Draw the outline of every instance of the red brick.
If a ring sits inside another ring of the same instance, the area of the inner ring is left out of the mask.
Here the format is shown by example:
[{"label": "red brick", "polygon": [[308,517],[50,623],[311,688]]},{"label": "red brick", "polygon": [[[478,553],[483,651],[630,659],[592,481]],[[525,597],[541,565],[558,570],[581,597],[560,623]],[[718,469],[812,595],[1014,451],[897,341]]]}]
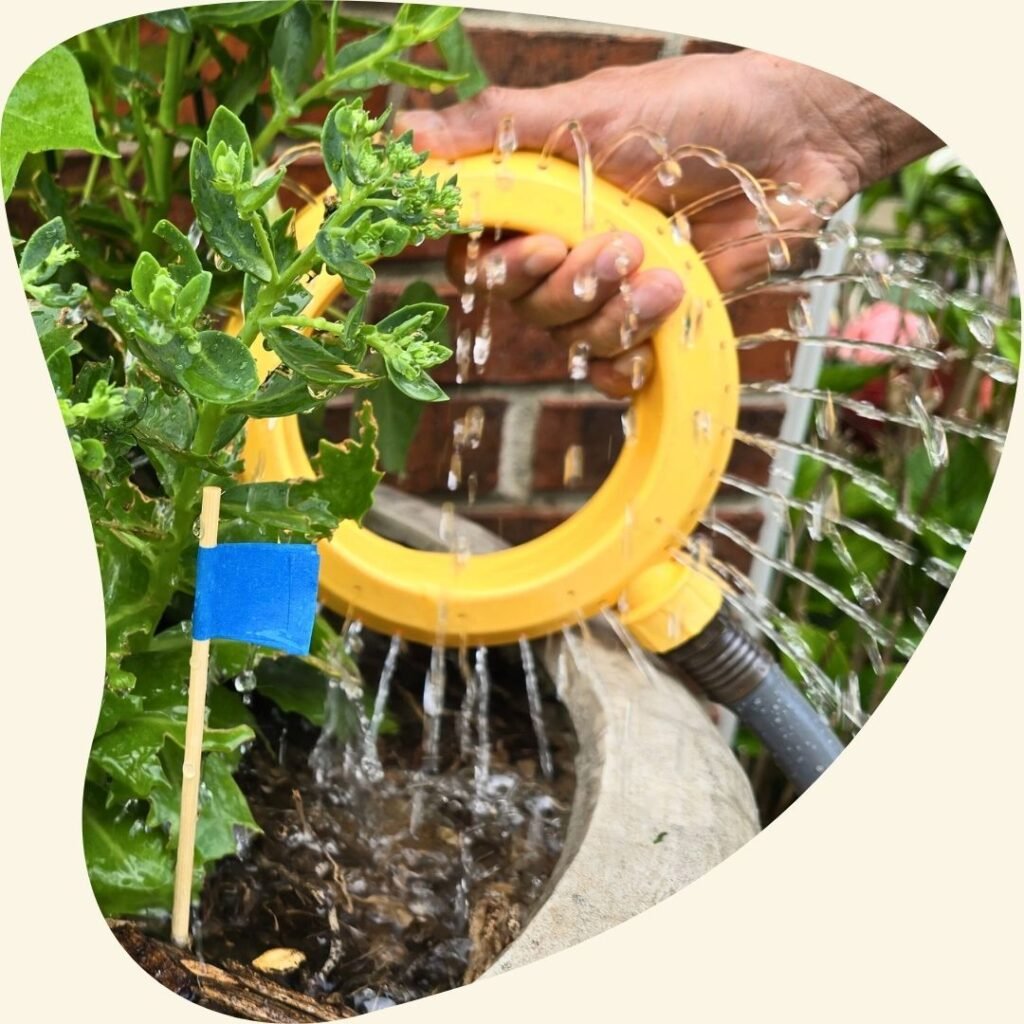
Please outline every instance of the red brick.
[{"label": "red brick", "polygon": [[[763,516],[760,510],[755,507],[731,507],[727,505],[717,505],[714,510],[714,517],[756,543],[763,521]],[[713,556],[734,566],[742,572],[748,572],[752,562],[752,558],[742,545],[719,533],[700,527],[695,533],[708,538]]]},{"label": "red brick", "polygon": [[[462,417],[472,405],[483,407],[485,418],[483,434],[478,449],[465,448],[462,453],[462,483],[454,496],[465,498],[468,477],[474,472],[477,477],[477,494],[482,497],[492,492],[497,484],[499,457],[506,401],[500,398],[486,398],[472,399],[456,397],[449,402],[424,405],[418,428],[410,448],[404,473],[397,477],[387,476],[387,482],[411,493],[422,494],[447,492],[447,481],[453,450],[452,428],[456,419]],[[334,442],[348,437],[352,400],[348,397],[333,401],[325,412],[323,435]]]},{"label": "red brick", "polygon": [[[621,417],[627,403],[596,398],[574,399],[547,399],[543,404],[538,418],[534,438],[533,489],[540,491],[566,490],[588,492],[597,488],[606,477],[622,447],[623,437]],[[565,455],[571,445],[580,445],[583,450],[582,475],[578,482],[567,488],[564,482]]]},{"label": "red brick", "polygon": [[571,509],[533,504],[529,505],[503,505],[479,507],[460,507],[459,512],[495,533],[509,543],[515,545],[527,542],[557,526],[571,514]]},{"label": "red brick", "polygon": [[[739,337],[766,332],[773,329],[789,330],[789,310],[801,296],[795,293],[768,292],[734,301],[729,309],[735,336]],[[787,380],[790,376],[795,343],[770,342],[740,351],[740,366],[741,378],[745,381],[774,380]]]},{"label": "red brick", "polygon": [[[565,398],[545,400],[538,418],[534,441],[533,488],[538,491],[570,490],[580,492],[593,491],[606,478],[623,445],[621,417],[626,403],[600,399],[581,399]],[[763,484],[767,482],[771,459],[767,453],[755,447],[737,442],[733,447],[727,469],[730,474]],[[742,408],[739,419],[740,430],[776,437],[783,417],[781,407]],[[583,473],[580,482],[569,488],[564,485],[564,462],[567,449],[575,443],[583,447]]]}]

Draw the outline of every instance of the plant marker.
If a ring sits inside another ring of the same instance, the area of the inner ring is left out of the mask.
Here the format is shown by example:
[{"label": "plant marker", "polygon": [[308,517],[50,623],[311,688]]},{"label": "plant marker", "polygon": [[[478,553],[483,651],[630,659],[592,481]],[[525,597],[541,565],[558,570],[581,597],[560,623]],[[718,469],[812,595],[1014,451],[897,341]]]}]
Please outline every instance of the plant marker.
[{"label": "plant marker", "polygon": [[[194,853],[199,801],[201,755],[205,718],[210,639],[197,639],[193,636],[191,654],[179,825],[179,832],[172,909],[172,938],[177,946],[188,946]],[[199,547],[215,549],[217,542],[221,489],[215,486],[203,487],[200,521]]]},{"label": "plant marker", "polygon": [[200,787],[200,773],[206,705],[210,640],[216,638],[237,640],[300,655],[309,652],[316,607],[319,559],[316,547],[310,544],[232,543],[217,546],[221,490],[215,486],[203,487],[193,620],[193,633],[183,765],[179,833],[172,910],[172,939],[178,946],[187,947]]}]

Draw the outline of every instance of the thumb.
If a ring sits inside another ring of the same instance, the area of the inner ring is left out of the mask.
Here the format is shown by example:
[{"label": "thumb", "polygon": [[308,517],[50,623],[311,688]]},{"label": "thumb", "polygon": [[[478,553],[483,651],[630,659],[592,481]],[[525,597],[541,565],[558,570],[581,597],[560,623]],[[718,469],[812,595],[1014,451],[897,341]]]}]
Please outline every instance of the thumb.
[{"label": "thumb", "polygon": [[439,110],[400,111],[396,114],[395,127],[398,132],[413,131],[415,148],[429,151],[435,158],[452,159],[490,151],[494,146],[497,134],[504,119],[511,117],[519,147],[534,150],[541,149],[553,129],[564,120],[565,104],[558,95],[559,86],[534,89],[487,88],[471,100]]}]

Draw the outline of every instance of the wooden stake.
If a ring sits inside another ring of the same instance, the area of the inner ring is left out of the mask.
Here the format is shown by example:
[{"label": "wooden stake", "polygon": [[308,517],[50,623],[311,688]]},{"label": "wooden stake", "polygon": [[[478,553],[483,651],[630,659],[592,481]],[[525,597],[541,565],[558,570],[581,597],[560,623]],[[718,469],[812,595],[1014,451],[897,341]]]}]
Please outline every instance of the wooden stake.
[{"label": "wooden stake", "polygon": [[[189,945],[191,895],[200,784],[200,773],[208,678],[209,650],[210,640],[192,640],[182,779],[179,832],[173,897],[171,933],[174,943],[181,947]],[[200,547],[213,548],[217,543],[221,491],[218,486],[203,487],[199,542]]]}]

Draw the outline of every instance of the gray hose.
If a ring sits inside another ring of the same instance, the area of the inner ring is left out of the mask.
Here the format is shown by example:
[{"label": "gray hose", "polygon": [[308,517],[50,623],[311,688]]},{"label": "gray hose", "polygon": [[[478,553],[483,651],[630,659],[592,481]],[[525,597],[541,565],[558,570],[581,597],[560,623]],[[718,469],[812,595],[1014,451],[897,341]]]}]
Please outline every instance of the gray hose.
[{"label": "gray hose", "polygon": [[799,792],[807,789],[841,753],[843,745],[824,720],[766,652],[722,610],[708,625],[703,632],[667,655],[668,660],[683,671],[713,700],[730,708],[740,720],[755,732],[771,752],[780,768]]}]

